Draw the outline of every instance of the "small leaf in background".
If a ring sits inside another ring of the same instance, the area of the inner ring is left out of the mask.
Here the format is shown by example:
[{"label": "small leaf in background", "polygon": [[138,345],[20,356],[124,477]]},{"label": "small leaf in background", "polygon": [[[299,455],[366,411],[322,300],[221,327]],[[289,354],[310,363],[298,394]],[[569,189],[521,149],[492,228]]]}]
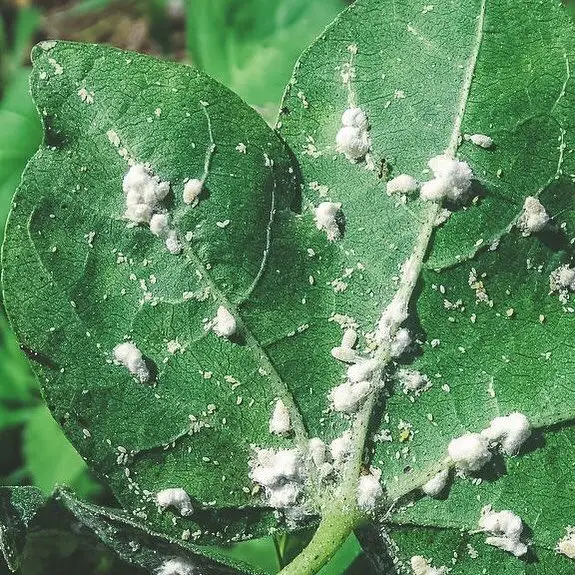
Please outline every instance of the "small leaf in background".
[{"label": "small leaf in background", "polygon": [[186,1],[188,46],[193,63],[237,93],[251,105],[257,108],[267,120],[272,121],[277,113],[278,105],[295,63],[302,50],[319,35],[322,31],[345,6],[344,0],[323,0],[319,1],[299,0],[234,0],[226,2],[215,2],[211,0]]}]

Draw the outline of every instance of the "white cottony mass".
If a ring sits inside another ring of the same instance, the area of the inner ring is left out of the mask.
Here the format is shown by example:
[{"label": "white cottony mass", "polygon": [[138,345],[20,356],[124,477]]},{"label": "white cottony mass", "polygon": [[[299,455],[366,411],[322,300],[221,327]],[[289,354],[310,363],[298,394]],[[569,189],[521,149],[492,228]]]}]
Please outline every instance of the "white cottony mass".
[{"label": "white cottony mass", "polygon": [[467,162],[459,160],[444,154],[435,157],[429,160],[428,164],[434,175],[433,179],[422,184],[420,193],[422,199],[429,201],[441,201],[445,199],[450,200],[455,202],[463,200],[471,185],[473,174],[471,169]]},{"label": "white cottony mass", "polygon": [[148,368],[140,350],[131,342],[124,342],[115,346],[113,353],[115,362],[127,368],[130,373],[138,378],[141,383],[145,383],[149,380],[150,374]]}]

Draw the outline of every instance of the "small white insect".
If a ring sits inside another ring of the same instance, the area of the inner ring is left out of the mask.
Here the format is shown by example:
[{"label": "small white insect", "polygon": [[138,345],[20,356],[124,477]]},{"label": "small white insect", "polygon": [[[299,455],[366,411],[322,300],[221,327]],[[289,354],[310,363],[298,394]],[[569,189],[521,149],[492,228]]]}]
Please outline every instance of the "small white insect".
[{"label": "small white insect", "polygon": [[189,516],[193,514],[193,509],[190,497],[183,488],[170,488],[159,491],[156,495],[156,501],[159,507],[163,509],[174,507],[179,512],[181,516]]},{"label": "small white insect", "polygon": [[348,429],[341,436],[334,439],[330,444],[330,451],[333,461],[334,467],[338,468],[348,459],[353,449],[353,443],[351,433]]},{"label": "small white insect", "polygon": [[421,186],[420,194],[422,199],[428,201],[441,201],[444,199],[448,199],[452,201],[459,201],[463,200],[471,185],[473,174],[471,169],[467,162],[458,160],[447,155],[443,154],[430,159],[428,163],[434,174],[434,179],[426,182]]},{"label": "small white insect", "polygon": [[317,229],[325,231],[329,241],[334,241],[341,236],[340,228],[337,219],[337,215],[343,205],[341,203],[327,202],[321,202],[315,209],[315,220]]},{"label": "small white insect", "polygon": [[431,567],[428,560],[421,556],[413,556],[410,561],[412,571],[414,575],[447,575],[448,571],[446,567],[441,567],[437,568]]},{"label": "small white insect", "polygon": [[336,149],[339,153],[343,153],[349,161],[355,162],[365,157],[371,146],[368,131],[368,122],[364,112],[359,107],[347,109],[342,116],[342,126],[336,136]]},{"label": "small white insect", "polygon": [[195,567],[189,562],[181,558],[175,558],[164,561],[155,571],[155,575],[194,575],[196,571]]},{"label": "small white insect", "polygon": [[357,358],[355,351],[352,349],[347,347],[339,346],[340,347],[335,347],[331,349],[331,355],[336,359],[343,362],[348,363],[354,363]]},{"label": "small white insect", "polygon": [[386,188],[387,194],[390,196],[394,194],[409,194],[414,192],[419,189],[419,184],[416,179],[409,175],[401,174],[391,180],[387,182]]},{"label": "small white insect", "polygon": [[145,383],[149,380],[150,376],[148,368],[140,350],[131,342],[123,342],[115,347],[113,351],[114,359],[116,363],[122,365],[129,370],[131,374],[138,378],[141,383]]},{"label": "small white insect", "polygon": [[334,410],[338,412],[351,413],[356,412],[366,399],[371,390],[371,383],[368,381],[360,381],[355,383],[349,382],[342,383],[331,390],[329,397]]},{"label": "small white insect", "polygon": [[493,145],[493,139],[487,135],[481,134],[472,134],[474,135],[465,134],[464,137],[465,140],[470,142],[477,146],[487,149],[491,148]]},{"label": "small white insect", "polygon": [[288,433],[291,429],[291,421],[289,411],[281,399],[278,399],[275,405],[272,416],[269,422],[269,430],[271,434],[282,435]]},{"label": "small white insect", "polygon": [[549,216],[544,207],[538,199],[529,195],[525,200],[522,213],[520,215],[517,221],[517,228],[521,231],[523,236],[527,237],[532,233],[536,233],[542,231],[550,220]]},{"label": "small white insect", "polygon": [[380,365],[377,359],[369,359],[367,360],[361,360],[347,368],[347,378],[352,382],[359,382],[369,380]]},{"label": "small white insect", "polygon": [[163,238],[168,234],[169,228],[169,219],[168,214],[158,213],[153,215],[150,220],[150,230],[155,236]]},{"label": "small white insect", "polygon": [[492,420],[489,427],[482,431],[481,435],[492,442],[500,443],[503,452],[509,455],[516,455],[525,441],[531,436],[531,426],[527,417],[523,413],[515,412],[505,416],[497,417]]},{"label": "small white insect", "polygon": [[416,370],[400,369],[397,374],[399,382],[402,384],[403,391],[405,394],[412,393],[415,395],[419,395],[431,386],[431,382],[427,376]]},{"label": "small white insect", "polygon": [[431,497],[437,497],[443,492],[447,485],[449,478],[449,470],[442,470],[433,477],[426,483],[421,488],[423,492],[427,495]]},{"label": "small white insect", "polygon": [[488,440],[478,433],[467,433],[452,440],[448,446],[448,453],[451,458],[457,467],[463,471],[476,472],[485,466],[492,458],[492,454],[489,449],[489,445]]},{"label": "small white insect", "polygon": [[315,465],[319,468],[326,462],[327,456],[327,447],[324,441],[319,438],[315,437],[310,439],[308,443],[308,453]]},{"label": "small white insect", "polygon": [[153,213],[157,208],[159,203],[166,197],[170,190],[170,183],[162,181],[150,171],[147,167],[142,164],[136,164],[131,167],[124,177],[123,184],[123,190],[125,194],[126,210],[124,217],[129,220],[135,223],[149,223]]},{"label": "small white insect", "polygon": [[347,328],[344,333],[342,339],[341,347],[351,349],[355,346],[358,336],[356,331],[352,328]]},{"label": "small white insect", "polygon": [[183,248],[181,244],[178,239],[177,234],[175,230],[170,230],[165,241],[166,247],[171,254],[177,255],[181,253]]},{"label": "small white insect", "polygon": [[184,203],[189,205],[195,203],[203,189],[203,182],[198,179],[189,179],[185,184],[183,194],[183,199]]},{"label": "small white insect", "polygon": [[402,328],[397,331],[395,336],[390,345],[390,353],[393,358],[396,358],[400,356],[405,352],[412,342],[410,333],[407,328]]},{"label": "small white insect", "polygon": [[520,539],[523,529],[523,524],[521,518],[509,510],[504,510],[500,512],[493,512],[492,508],[489,504],[482,509],[479,521],[479,526],[481,530],[491,533],[492,535],[486,538],[486,543],[511,553],[516,557],[520,557],[526,554],[528,550],[527,546]]},{"label": "small white insect", "polygon": [[378,500],[383,494],[383,489],[380,482],[381,474],[381,470],[372,467],[369,474],[361,475],[358,482],[357,491],[357,503],[359,508],[369,512],[374,509]]},{"label": "small white insect", "polygon": [[559,267],[552,272],[549,279],[550,283],[550,289],[551,293],[558,292],[560,302],[566,304],[569,300],[569,292],[575,291],[575,269],[566,264]]},{"label": "small white insect", "polygon": [[237,322],[235,318],[224,306],[220,306],[217,311],[216,316],[211,323],[211,328],[219,337],[229,338],[236,334],[237,330]]},{"label": "small white insect", "polygon": [[575,559],[575,528],[571,527],[567,527],[566,532],[567,530],[566,536],[559,540],[555,549],[558,553],[562,554],[571,559]]}]

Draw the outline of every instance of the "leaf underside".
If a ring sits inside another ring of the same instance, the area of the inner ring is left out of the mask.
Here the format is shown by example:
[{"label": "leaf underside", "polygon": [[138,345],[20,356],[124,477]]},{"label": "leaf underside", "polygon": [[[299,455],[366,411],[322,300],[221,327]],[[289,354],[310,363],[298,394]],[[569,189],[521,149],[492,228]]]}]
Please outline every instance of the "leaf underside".
[{"label": "leaf underside", "polygon": [[[59,43],[36,48],[32,88],[45,128],[45,143],[25,172],[10,218],[3,254],[5,303],[18,338],[50,361],[35,365],[50,409],[81,454],[109,481],[122,504],[157,531],[177,536],[189,528],[202,541],[260,534],[276,522],[247,476],[252,446],[288,446],[316,434],[329,441],[349,426],[347,418],[326,414],[328,389],[344,380],[344,369],[329,353],[340,341],[344,322],[358,326],[360,350],[395,291],[401,267],[414,249],[428,207],[417,198],[402,202],[385,194],[385,180],[403,172],[425,181],[428,160],[453,145],[460,133],[491,135],[496,146],[488,151],[463,140],[456,153],[473,167],[475,201],[457,209],[434,235],[408,323],[420,343],[401,363],[425,373],[434,385],[412,402],[392,379],[373,416],[373,431],[390,430],[391,442],[368,442],[371,463],[380,469],[391,499],[422,485],[435,470],[451,437],[484,428],[494,416],[520,410],[539,428],[519,458],[497,459],[481,481],[456,480],[446,501],[422,500],[385,518],[400,560],[438,548],[436,565],[449,564],[454,574],[501,570],[520,573],[569,573],[572,563],[552,551],[573,516],[573,430],[565,423],[575,417],[572,405],[572,314],[549,290],[549,273],[571,259],[575,224],[571,175],[575,124],[570,61],[575,61],[575,37],[567,17],[555,1],[461,0],[424,7],[413,1],[357,0],[300,59],[284,100],[278,128],[294,153],[241,101],[196,70],[106,48]],[[182,255],[171,255],[146,227],[126,227],[121,184],[128,160],[147,164],[173,188],[166,207],[185,246]],[[484,544],[482,535],[470,535],[485,504],[516,511],[531,530],[533,562],[522,562]],[[352,164],[334,149],[342,112],[351,105],[359,105],[370,118],[371,161]],[[142,385],[111,361],[113,347],[129,335],[154,367],[155,385]],[[168,486],[182,486],[196,498],[198,511],[190,520],[156,512],[152,494]],[[538,195],[553,219],[544,233],[524,238],[513,226],[528,195]],[[314,225],[312,207],[325,200],[341,202],[346,225],[342,239],[332,243]],[[203,328],[222,304],[240,319],[240,339],[228,342]],[[295,436],[274,439],[267,428],[275,397],[283,397],[292,410]],[[194,209],[180,201],[185,179],[201,176],[211,142],[215,143],[203,197]],[[469,282],[470,272],[481,278],[492,305],[479,301]],[[476,563],[466,551],[468,542],[479,553]],[[83,89],[94,95],[90,105],[78,94]],[[183,349],[170,354],[167,343],[176,341]],[[112,129],[119,139],[119,150],[107,135]],[[190,434],[190,414],[196,418],[195,433]]]}]

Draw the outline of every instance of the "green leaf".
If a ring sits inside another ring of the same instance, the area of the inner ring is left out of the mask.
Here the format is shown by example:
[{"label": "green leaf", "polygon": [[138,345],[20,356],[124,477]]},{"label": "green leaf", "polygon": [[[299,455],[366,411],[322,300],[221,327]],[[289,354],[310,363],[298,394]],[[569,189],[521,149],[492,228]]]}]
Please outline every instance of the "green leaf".
[{"label": "green leaf", "polygon": [[[30,164],[15,200],[4,251],[5,302],[18,338],[39,355],[33,366],[43,385],[48,405],[76,448],[100,474],[105,476],[124,505],[178,536],[185,529],[200,530],[202,539],[229,538],[241,533],[265,532],[275,520],[252,491],[247,468],[253,445],[269,445],[268,418],[275,396],[287,393],[265,353],[266,342],[251,334],[246,322],[238,342],[224,340],[204,329],[204,318],[213,318],[220,304],[232,310],[248,304],[263,276],[277,276],[268,252],[269,240],[293,195],[293,161],[277,137],[253,111],[225,89],[194,69],[102,47],[58,43],[36,48],[33,92],[46,127],[46,143]],[[154,172],[172,184],[171,213],[185,252],[175,257],[147,228],[126,226],[122,179],[128,168],[127,155],[153,166]],[[127,335],[134,340],[157,370],[153,386],[136,383],[125,368],[112,364],[113,350]],[[169,486],[183,486],[197,500],[197,512],[191,520],[158,513],[152,494]],[[181,202],[185,178],[201,176],[212,141],[215,145],[205,183],[206,194],[195,209]],[[289,319],[274,332],[282,335],[299,325]],[[78,94],[82,88],[94,94],[92,104]],[[256,505],[249,513],[230,508]],[[222,519],[212,508],[229,509]],[[34,301],[22,298],[22,292],[30,293]],[[176,341],[182,349],[169,353]],[[243,142],[246,154],[236,149]]]},{"label": "green leaf", "polygon": [[0,550],[9,569],[14,573],[18,570],[26,538],[26,532],[30,523],[44,502],[42,495],[35,487],[20,487],[8,488],[0,487]]},{"label": "green leaf", "polygon": [[187,2],[187,32],[189,51],[194,62],[209,74],[235,91],[249,103],[262,111],[263,115],[271,120],[275,118],[277,107],[293,66],[299,54],[345,6],[342,0],[323,0],[319,2],[311,2],[304,0],[281,0],[271,3],[266,0],[227,0],[222,2],[200,1]]}]

